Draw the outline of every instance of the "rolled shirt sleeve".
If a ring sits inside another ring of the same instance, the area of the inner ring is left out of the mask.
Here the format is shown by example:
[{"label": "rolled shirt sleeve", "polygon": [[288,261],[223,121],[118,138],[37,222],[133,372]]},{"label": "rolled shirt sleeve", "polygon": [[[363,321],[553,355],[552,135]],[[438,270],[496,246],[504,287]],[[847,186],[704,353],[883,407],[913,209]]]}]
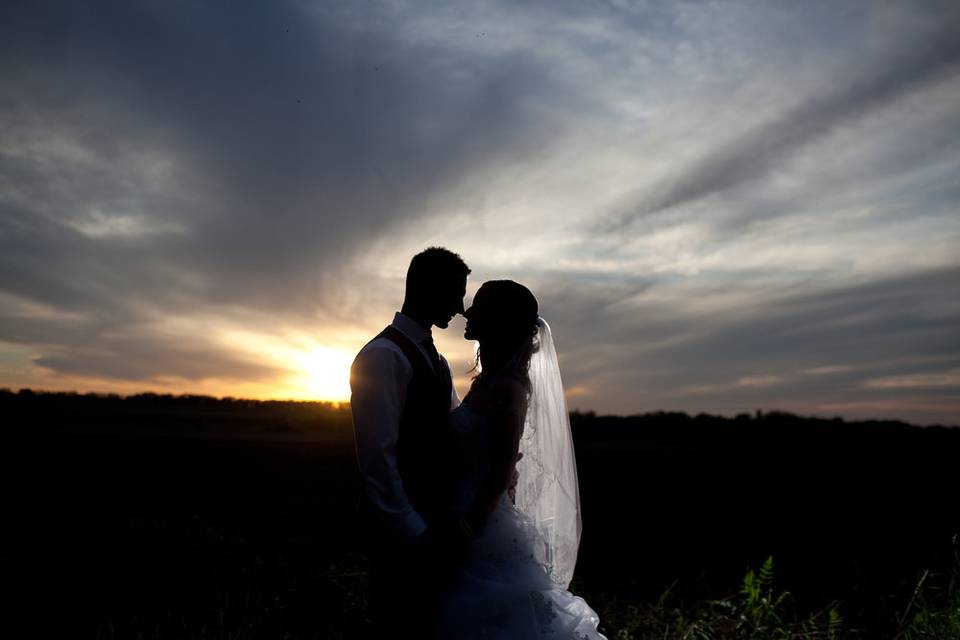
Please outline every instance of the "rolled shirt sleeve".
[{"label": "rolled shirt sleeve", "polygon": [[404,406],[407,388],[412,378],[412,368],[401,353],[384,346],[370,345],[359,353],[351,368],[351,400],[357,455],[364,492],[378,514],[386,533],[411,542],[428,528],[425,522],[412,506],[406,493],[397,466],[397,447],[400,420]]}]

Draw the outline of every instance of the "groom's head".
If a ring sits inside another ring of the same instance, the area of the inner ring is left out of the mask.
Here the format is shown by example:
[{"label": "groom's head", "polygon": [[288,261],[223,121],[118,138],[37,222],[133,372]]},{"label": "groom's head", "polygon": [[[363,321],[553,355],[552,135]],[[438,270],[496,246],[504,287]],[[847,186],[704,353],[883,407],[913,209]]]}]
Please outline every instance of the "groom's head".
[{"label": "groom's head", "polygon": [[463,300],[465,295],[467,276],[472,272],[459,255],[442,247],[431,247],[419,253],[412,258],[407,272],[405,297],[402,312],[424,326],[435,325],[441,328],[446,328],[453,317],[464,311]]}]

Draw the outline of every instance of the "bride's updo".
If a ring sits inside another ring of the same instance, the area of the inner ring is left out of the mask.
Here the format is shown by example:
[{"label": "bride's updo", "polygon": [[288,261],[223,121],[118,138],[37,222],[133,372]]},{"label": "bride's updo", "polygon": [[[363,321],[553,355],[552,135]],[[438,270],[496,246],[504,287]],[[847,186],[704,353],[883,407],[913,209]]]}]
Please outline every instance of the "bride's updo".
[{"label": "bride's updo", "polygon": [[475,294],[472,306],[463,313],[467,319],[466,338],[478,340],[477,368],[479,372],[474,379],[472,388],[495,375],[510,375],[520,380],[529,388],[528,370],[530,359],[535,349],[535,338],[538,329],[539,305],[533,293],[526,287],[512,280],[495,280],[485,282]]}]

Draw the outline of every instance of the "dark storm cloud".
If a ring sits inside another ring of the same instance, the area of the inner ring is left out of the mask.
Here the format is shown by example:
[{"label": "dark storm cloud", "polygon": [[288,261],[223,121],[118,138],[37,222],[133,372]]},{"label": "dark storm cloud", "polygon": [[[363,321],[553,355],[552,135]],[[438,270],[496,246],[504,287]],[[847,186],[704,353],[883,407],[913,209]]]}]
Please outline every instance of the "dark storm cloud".
[{"label": "dark storm cloud", "polygon": [[[339,270],[372,238],[430,215],[433,199],[460,179],[542,140],[552,125],[524,96],[549,90],[547,73],[528,58],[511,58],[509,54],[467,57],[457,50],[402,41],[382,19],[369,18],[353,4],[321,5],[307,14],[300,3],[281,2],[258,5],[129,2],[71,3],[6,3],[0,29],[0,127],[11,135],[1,154],[0,289],[68,311],[84,311],[100,317],[102,331],[144,315],[191,313],[207,307],[248,307],[273,314],[277,322],[337,314],[337,306],[325,305],[342,286]],[[70,369],[63,359],[46,359],[47,367]]]},{"label": "dark storm cloud", "polygon": [[[192,233],[166,241],[157,251],[165,260],[194,262],[197,271],[212,280],[208,294],[232,299],[262,296],[275,302],[279,282],[285,299],[299,284],[315,294],[320,269],[349,257],[358,242],[392,224],[424,215],[431,195],[465,173],[491,161],[508,138],[512,148],[536,136],[539,129],[516,89],[540,85],[539,72],[520,60],[462,60],[455,53],[399,43],[375,28],[351,30],[305,18],[291,3],[270,4],[269,9],[157,5],[120,2],[108,10],[99,5],[70,12],[54,11],[37,22],[58,25],[24,42],[10,41],[11,66],[38,79],[23,84],[40,86],[28,97],[9,91],[15,102],[66,124],[71,134],[80,129],[85,147],[103,159],[120,156],[125,142],[148,147],[167,141],[190,186],[199,191],[202,202],[179,202],[166,194],[151,206],[186,222]],[[137,197],[105,178],[87,174],[72,180],[54,209]],[[35,32],[15,15],[8,23],[12,31]],[[57,84],[69,103],[43,99]]]},{"label": "dark storm cloud", "polygon": [[785,160],[801,149],[914,93],[960,72],[960,41],[956,36],[956,25],[960,23],[960,13],[955,6],[941,7],[943,15],[932,28],[911,34],[911,40],[903,43],[890,39],[884,49],[874,53],[876,57],[852,56],[844,73],[837,75],[816,93],[774,117],[772,121],[760,123],[732,141],[708,150],[699,160],[686,164],[674,175],[655,185],[623,214],[603,226],[607,229],[620,229],[637,219],[723,193],[760,181],[782,166]]}]

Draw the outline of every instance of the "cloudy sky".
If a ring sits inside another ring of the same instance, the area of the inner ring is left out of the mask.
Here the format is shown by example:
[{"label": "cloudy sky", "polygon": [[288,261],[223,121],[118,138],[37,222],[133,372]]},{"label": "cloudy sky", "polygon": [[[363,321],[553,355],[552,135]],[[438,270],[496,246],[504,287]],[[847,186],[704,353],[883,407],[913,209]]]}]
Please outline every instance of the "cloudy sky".
[{"label": "cloudy sky", "polygon": [[[777,408],[811,415],[902,418],[923,424],[960,422],[960,11],[956,2],[467,2],[89,2],[12,1],[0,7],[0,386],[130,392],[146,390],[260,397],[343,398],[351,355],[399,308],[408,258],[427,245],[445,245],[459,252],[473,268],[467,299],[485,279],[511,277],[531,286],[556,337],[571,408],[620,413],[673,410],[727,414]],[[465,387],[472,354],[459,319],[437,339]]]}]

